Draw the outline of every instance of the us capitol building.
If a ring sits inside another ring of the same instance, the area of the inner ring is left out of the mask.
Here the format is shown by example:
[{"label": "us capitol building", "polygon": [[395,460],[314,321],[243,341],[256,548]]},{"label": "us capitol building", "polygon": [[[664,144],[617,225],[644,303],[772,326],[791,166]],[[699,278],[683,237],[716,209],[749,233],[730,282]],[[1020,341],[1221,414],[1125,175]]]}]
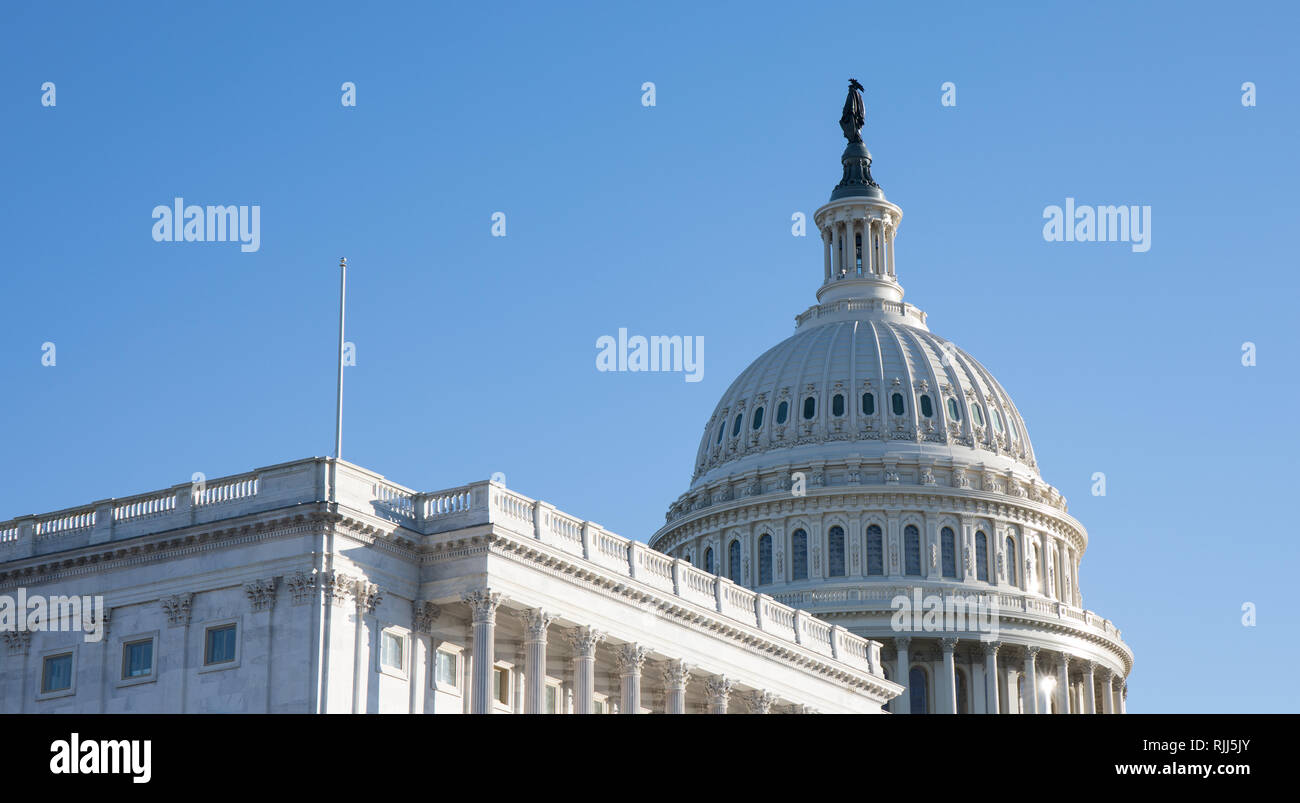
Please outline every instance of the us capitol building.
[{"label": "us capitol building", "polygon": [[[1005,391],[977,361],[928,329],[925,312],[903,301],[892,247],[902,214],[871,177],[859,85],[852,83],[841,123],[847,140],[841,181],[815,217],[824,245],[818,303],[796,317],[796,333],[758,358],[728,389],[705,426],[690,487],[646,546],[491,481],[421,493],[340,459],[312,458],[0,523],[0,705],[5,713],[110,712],[672,713],[1121,713],[1132,654],[1111,622],[1083,608],[1077,572],[1088,535],[1039,471],[1024,422]],[[973,606],[984,617],[955,628],[918,616],[898,626],[899,600]]]}]

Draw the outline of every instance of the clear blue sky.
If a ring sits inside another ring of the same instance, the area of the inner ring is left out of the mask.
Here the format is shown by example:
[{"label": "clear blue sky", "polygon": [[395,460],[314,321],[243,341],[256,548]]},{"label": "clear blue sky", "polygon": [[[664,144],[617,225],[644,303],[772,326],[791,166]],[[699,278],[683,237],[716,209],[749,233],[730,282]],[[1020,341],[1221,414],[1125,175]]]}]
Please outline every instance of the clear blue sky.
[{"label": "clear blue sky", "polygon": [[[338,257],[350,257],[349,331],[359,362],[347,375],[345,457],[424,491],[505,473],[509,486],[639,540],[651,534],[688,482],[702,427],[727,384],[756,356],[792,332],[793,316],[810,305],[823,268],[817,236],[791,237],[790,214],[822,205],[839,176],[839,112],[849,75],[864,83],[875,178],[905,213],[896,249],[899,278],[932,325],[993,370],[1025,416],[1045,479],[1061,489],[1092,538],[1081,572],[1085,605],[1115,620],[1138,655],[1129,695],[1130,711],[1298,711],[1300,696],[1284,672],[1300,661],[1295,615],[1297,426],[1286,416],[1300,397],[1295,308],[1298,86],[1293,39],[1300,19],[1287,5],[1098,3],[990,9],[986,4],[766,5],[496,3],[430,6],[289,4],[13,4],[0,31],[4,270],[0,272],[0,518],[45,511],[332,451]],[[261,204],[261,247],[153,242],[151,209],[178,196],[198,204]],[[633,333],[704,336],[705,380],[686,384],[680,374],[597,373],[595,340],[624,326]],[[1081,204],[1150,204],[1153,248],[1043,241],[1042,210],[1071,196]],[[941,83],[956,83],[957,107],[940,106]],[[507,213],[507,237],[491,237],[491,214]],[[1258,366],[1241,366],[1242,342],[1257,343]],[[1244,601],[1258,605],[1258,627],[1240,625]],[[357,107],[340,105],[342,82],[356,82]],[[1107,473],[1107,496],[1089,495],[1093,472]],[[644,81],[657,84],[657,106],[640,105]],[[1257,84],[1257,107],[1241,105],[1244,81]],[[56,83],[56,107],[40,105],[43,82]],[[57,366],[41,366],[43,342],[56,343]]]}]

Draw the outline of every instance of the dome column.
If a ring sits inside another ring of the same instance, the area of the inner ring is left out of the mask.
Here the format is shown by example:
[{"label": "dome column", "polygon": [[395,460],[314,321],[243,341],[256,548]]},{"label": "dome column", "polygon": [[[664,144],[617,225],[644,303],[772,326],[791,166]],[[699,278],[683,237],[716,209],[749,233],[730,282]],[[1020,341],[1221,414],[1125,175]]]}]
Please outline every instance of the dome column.
[{"label": "dome column", "polygon": [[1096,696],[1095,663],[1087,660],[1084,664],[1084,682],[1086,693],[1084,696],[1084,712],[1088,714],[1096,714]]},{"label": "dome column", "polygon": [[910,714],[910,660],[909,655],[910,637],[900,637],[895,639],[897,654],[897,675],[896,682],[904,687],[903,693],[895,699],[896,709],[895,713],[902,714]]},{"label": "dome column", "polygon": [[1040,648],[1036,646],[1026,646],[1025,651],[1024,667],[1025,675],[1025,691],[1024,698],[1025,710],[1021,713],[1035,714],[1039,713],[1039,694],[1036,667],[1036,661]]},{"label": "dome column", "polygon": [[1057,670],[1057,679],[1056,694],[1058,713],[1065,714],[1070,713],[1069,694],[1070,687],[1068,670],[1070,657],[1067,653],[1061,652],[1059,656]]},{"label": "dome column", "polygon": [[832,276],[832,235],[830,229],[822,229],[821,232],[823,244],[824,258],[824,283],[830,283]]},{"label": "dome column", "polygon": [[997,657],[1000,646],[999,642],[987,642],[981,645],[985,659],[985,668],[984,672],[985,688],[986,712],[994,714],[1000,713],[998,672],[998,662]]},{"label": "dome column", "polygon": [[938,713],[943,714],[957,714],[956,703],[956,678],[954,658],[954,651],[958,642],[958,638],[942,638],[941,642],[942,654],[942,687],[937,689],[939,706]]},{"label": "dome column", "polygon": [[1115,713],[1114,708],[1113,673],[1107,669],[1103,669],[1102,674],[1103,692],[1102,697],[1103,709],[1102,713],[1108,715]]}]

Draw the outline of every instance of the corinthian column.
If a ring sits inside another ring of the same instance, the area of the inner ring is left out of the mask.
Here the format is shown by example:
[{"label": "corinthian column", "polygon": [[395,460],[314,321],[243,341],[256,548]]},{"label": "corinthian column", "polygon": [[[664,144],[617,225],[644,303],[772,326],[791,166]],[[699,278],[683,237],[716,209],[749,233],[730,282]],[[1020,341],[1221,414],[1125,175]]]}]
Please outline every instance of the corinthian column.
[{"label": "corinthian column", "polygon": [[491,713],[494,696],[492,692],[492,682],[495,672],[495,652],[494,648],[496,612],[502,600],[502,595],[485,588],[477,591],[465,593],[461,599],[471,607],[473,635],[473,672],[471,688],[471,713],[485,714]]},{"label": "corinthian column", "polygon": [[1084,712],[1090,714],[1096,714],[1096,693],[1095,670],[1096,664],[1092,661],[1086,661],[1084,665],[1084,682],[1086,692],[1084,696]]},{"label": "corinthian column", "polygon": [[729,699],[734,684],[724,676],[713,676],[706,681],[706,686],[709,702],[709,714],[727,714]]},{"label": "corinthian column", "polygon": [[1027,710],[1022,713],[1039,714],[1040,703],[1036,667],[1036,658],[1040,648],[1036,646],[1026,646],[1025,651],[1025,702]]},{"label": "corinthian column", "polygon": [[1103,687],[1102,692],[1103,714],[1109,715],[1114,713],[1113,673],[1108,669],[1102,669],[1102,679]]},{"label": "corinthian column", "polygon": [[897,671],[896,682],[904,687],[903,693],[894,699],[896,714],[910,714],[910,700],[911,696],[910,683],[910,662],[909,655],[910,637],[897,637],[895,641],[897,653]]},{"label": "corinthian column", "polygon": [[619,648],[616,654],[616,661],[621,679],[622,713],[629,714],[639,714],[641,705],[641,692],[640,685],[642,669],[648,653],[646,649],[633,643],[628,643]]},{"label": "corinthian column", "polygon": [[994,714],[1000,713],[998,673],[998,665],[997,656],[1000,644],[996,642],[985,642],[982,647],[985,658],[985,684],[986,712]]},{"label": "corinthian column", "polygon": [[665,712],[669,714],[685,714],[686,685],[690,677],[690,669],[682,660],[674,660],[666,664],[663,668],[663,680],[666,692],[666,701]]},{"label": "corinthian column", "polygon": [[939,704],[938,713],[945,714],[957,714],[956,701],[954,651],[958,638],[942,638],[941,642],[943,674],[941,687],[937,683],[937,692],[939,696]]},{"label": "corinthian column", "polygon": [[544,706],[547,659],[547,629],[556,617],[540,609],[530,609],[521,615],[525,625],[525,669],[526,679],[524,713],[535,714],[545,713]]},{"label": "corinthian column", "polygon": [[596,645],[605,639],[604,634],[590,627],[581,627],[568,632],[568,637],[574,651],[574,660],[575,714],[591,714],[594,708],[594,669]]},{"label": "corinthian column", "polygon": [[826,228],[821,231],[824,249],[824,280],[826,283],[830,282],[832,275],[831,244],[832,237],[830,229]]},{"label": "corinthian column", "polygon": [[1061,652],[1059,656],[1057,670],[1057,681],[1056,694],[1058,713],[1065,714],[1070,713],[1069,706],[1069,682],[1068,667],[1070,658],[1067,653]]}]

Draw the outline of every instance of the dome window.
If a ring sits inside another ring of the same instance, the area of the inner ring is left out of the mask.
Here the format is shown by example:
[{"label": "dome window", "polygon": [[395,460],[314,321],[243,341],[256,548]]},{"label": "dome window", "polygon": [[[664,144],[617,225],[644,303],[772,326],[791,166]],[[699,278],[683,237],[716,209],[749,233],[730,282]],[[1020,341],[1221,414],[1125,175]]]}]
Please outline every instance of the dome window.
[{"label": "dome window", "polygon": [[735,418],[731,435],[732,437],[736,437],[740,430],[742,422],[743,417],[743,413],[739,413]]},{"label": "dome window", "polygon": [[808,396],[803,403],[803,417],[806,421],[814,418],[816,413],[816,399],[812,396]]},{"label": "dome window", "polygon": [[933,416],[933,407],[931,399],[927,393],[920,396],[920,408],[923,416],[929,418]]},{"label": "dome window", "polygon": [[843,416],[845,412],[845,402],[843,394],[837,394],[833,396],[832,405],[832,412],[835,417]]},{"label": "dome window", "polygon": [[764,408],[761,406],[755,409],[752,419],[752,429],[756,431],[762,427],[764,412]]},{"label": "dome window", "polygon": [[980,427],[985,427],[985,421],[981,407],[977,404],[971,406],[972,417],[975,424]]},{"label": "dome window", "polygon": [[961,421],[961,415],[956,398],[950,397],[947,402],[948,411],[950,418],[954,421]]},{"label": "dome window", "polygon": [[996,409],[991,409],[990,413],[992,418],[994,428],[1000,435],[1004,430],[1002,418],[999,411]]},{"label": "dome window", "polygon": [[776,422],[778,425],[785,424],[788,416],[789,405],[787,401],[783,401],[779,404],[776,416]]},{"label": "dome window", "polygon": [[874,395],[871,393],[864,393],[862,397],[862,412],[866,415],[874,415],[875,407]]},{"label": "dome window", "polygon": [[894,393],[891,400],[893,414],[899,416],[903,415],[905,410],[904,403],[902,395],[898,393]]},{"label": "dome window", "polygon": [[725,419],[719,427],[717,438],[715,442],[716,444],[720,444],[724,436],[725,430]]}]

